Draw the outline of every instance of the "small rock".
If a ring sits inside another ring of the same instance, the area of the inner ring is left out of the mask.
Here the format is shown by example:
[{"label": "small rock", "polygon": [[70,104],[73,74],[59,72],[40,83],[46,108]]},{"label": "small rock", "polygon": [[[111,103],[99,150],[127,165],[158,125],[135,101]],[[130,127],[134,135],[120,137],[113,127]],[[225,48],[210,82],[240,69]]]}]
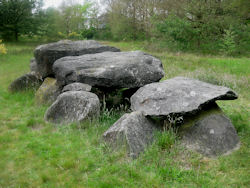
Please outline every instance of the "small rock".
[{"label": "small rock", "polygon": [[11,83],[9,87],[9,91],[12,92],[16,92],[23,91],[31,89],[37,90],[43,81],[40,79],[35,75],[31,73],[28,73],[18,78]]},{"label": "small rock", "polygon": [[149,84],[139,89],[131,98],[131,109],[134,111],[143,111],[144,115],[157,116],[165,116],[177,114],[178,115],[183,115],[187,113],[195,113],[200,110],[201,110],[203,106],[207,104],[212,103],[217,100],[232,100],[237,99],[237,94],[229,88],[214,85],[197,80],[189,78],[179,77],[174,77],[176,78],[169,79],[162,82]]},{"label": "small rock", "polygon": [[98,117],[100,110],[100,103],[98,97],[93,93],[82,91],[67,91],[69,92],[65,92],[58,96],[57,100],[50,106],[45,115],[45,120],[49,122],[61,124],[65,123],[80,122],[81,122],[87,119],[95,117]]},{"label": "small rock", "polygon": [[61,91],[61,90],[57,83],[56,79],[48,77],[44,80],[44,81],[40,87],[37,91],[35,95],[35,98],[36,104],[40,105],[44,104],[51,105],[57,98],[60,95]]},{"label": "small rock", "polygon": [[73,91],[89,91],[87,92],[91,91],[91,87],[92,88],[90,85],[81,83],[74,83],[64,86],[63,90],[62,91],[62,92]]},{"label": "small rock", "polygon": [[136,158],[141,152],[143,152],[146,147],[153,142],[155,132],[160,128],[151,120],[152,119],[147,118],[140,112],[131,112],[133,113],[123,115],[120,119],[103,134],[104,140],[109,143],[113,146],[118,147],[125,143],[127,146],[129,150],[129,154],[132,158]]},{"label": "small rock", "polygon": [[234,127],[229,119],[216,104],[213,104],[208,107],[199,113],[195,116],[184,117],[184,123],[179,129],[179,131],[182,136],[182,142],[185,147],[189,149],[200,153],[207,157],[214,157],[225,154],[228,154],[235,150],[239,148],[240,143],[239,138],[236,131]]},{"label": "small rock", "polygon": [[102,52],[107,51],[117,52],[121,50],[114,47],[106,46],[99,43],[97,41],[91,40],[77,41],[63,40],[58,42],[42,45],[37,47],[34,52],[34,56],[35,56],[39,73],[43,78],[45,77],[54,75],[52,68],[53,64],[56,60],[66,56],[77,56],[87,54],[93,54]]}]

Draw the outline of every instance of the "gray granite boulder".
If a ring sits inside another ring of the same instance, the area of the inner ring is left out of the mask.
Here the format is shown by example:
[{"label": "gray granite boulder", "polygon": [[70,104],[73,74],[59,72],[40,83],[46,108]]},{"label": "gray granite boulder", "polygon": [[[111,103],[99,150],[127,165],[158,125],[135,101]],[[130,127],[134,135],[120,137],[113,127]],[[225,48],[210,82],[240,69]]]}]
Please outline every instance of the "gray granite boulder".
[{"label": "gray granite boulder", "polygon": [[102,52],[107,51],[117,52],[121,50],[114,47],[106,46],[99,43],[97,41],[91,40],[77,41],[63,40],[58,42],[43,45],[39,46],[35,49],[34,54],[37,64],[37,68],[39,72],[39,74],[43,77],[45,77],[53,75],[52,66],[53,64],[56,60],[66,56],[77,56],[85,54],[93,54]]},{"label": "gray granite boulder", "polygon": [[164,75],[164,71],[160,60],[152,56],[147,54],[140,51],[134,51],[130,52],[105,52],[96,54],[92,54],[84,55],[76,57],[65,57],[60,59],[55,62],[53,66],[53,70],[59,83],[62,85],[66,85],[73,82],[79,82],[83,83],[88,84],[94,87],[115,88],[135,88],[143,86],[150,83],[159,81]]},{"label": "gray granite boulder", "polygon": [[44,104],[51,105],[57,98],[60,94],[61,93],[61,89],[58,85],[56,79],[48,77],[47,77],[37,91],[35,95],[35,100],[36,104],[40,105]]},{"label": "gray granite boulder", "polygon": [[193,113],[193,114],[202,109],[203,106],[217,100],[230,100],[237,99],[237,94],[229,88],[214,85],[197,80],[189,78],[179,77],[174,77],[176,78],[169,79],[162,82],[149,84],[139,89],[131,98],[131,107],[133,111],[143,111],[144,115],[157,116],[164,116],[176,114],[181,115],[188,113]]},{"label": "gray granite boulder", "polygon": [[120,119],[103,134],[103,137],[106,142],[111,144],[114,147],[120,147],[125,144],[129,151],[129,153],[130,157],[135,158],[142,152],[143,152],[146,147],[153,142],[154,138],[155,132],[159,130],[159,128],[151,119],[147,118],[140,112],[131,112],[133,113],[123,115]]},{"label": "gray granite boulder", "polygon": [[90,85],[81,83],[74,83],[64,86],[63,90],[62,91],[62,92],[73,91],[91,91],[91,87],[92,88]]},{"label": "gray granite boulder", "polygon": [[23,75],[15,80],[10,84],[9,89],[10,92],[14,92],[25,91],[31,89],[37,90],[42,83],[42,80],[40,78],[33,74],[32,73],[28,73],[28,74]]},{"label": "gray granite boulder", "polygon": [[81,122],[87,119],[91,119],[98,116],[100,111],[100,103],[98,97],[93,93],[82,91],[67,91],[69,92],[65,92],[58,96],[57,100],[52,104],[46,112],[45,116],[45,120],[49,122],[61,124],[65,124],[75,122]]},{"label": "gray granite boulder", "polygon": [[200,153],[205,156],[210,157],[214,157],[225,154],[229,154],[233,151],[239,148],[240,144],[239,138],[235,129],[230,120],[222,111],[216,104],[213,104],[208,107],[194,116],[184,117],[184,123],[179,129],[179,133],[182,137],[181,141],[184,146],[189,149]]}]

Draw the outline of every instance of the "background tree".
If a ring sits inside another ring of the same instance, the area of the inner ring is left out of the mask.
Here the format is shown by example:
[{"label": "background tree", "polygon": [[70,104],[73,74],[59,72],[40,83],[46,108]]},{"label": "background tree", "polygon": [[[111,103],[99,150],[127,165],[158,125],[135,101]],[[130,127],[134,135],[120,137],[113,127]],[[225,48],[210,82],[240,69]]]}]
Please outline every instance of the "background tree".
[{"label": "background tree", "polygon": [[102,8],[99,8],[97,0],[64,0],[59,8],[55,8],[41,9],[42,0],[0,0],[0,37],[4,39],[10,39],[15,38],[17,41],[19,36],[27,36],[47,40],[57,40],[62,38],[75,39],[88,39],[92,38],[114,40],[146,40],[163,47],[166,47],[172,50],[179,50],[207,52],[223,52],[231,54],[241,53],[245,53],[250,50],[250,0],[102,0]]},{"label": "background tree", "polygon": [[70,3],[67,1],[63,1],[63,2],[59,8],[61,15],[61,19],[59,22],[60,25],[61,23],[61,32],[68,34],[74,32],[79,33],[87,27],[88,21],[88,17],[90,13],[90,9],[92,5],[90,2],[86,1],[85,0],[84,4],[79,4],[73,1],[70,2]]},{"label": "background tree", "polygon": [[2,38],[7,39],[9,40],[13,38],[17,41],[20,34],[29,34],[36,33],[37,29],[39,25],[38,18],[41,11],[42,0],[1,0],[0,3],[0,34]]}]

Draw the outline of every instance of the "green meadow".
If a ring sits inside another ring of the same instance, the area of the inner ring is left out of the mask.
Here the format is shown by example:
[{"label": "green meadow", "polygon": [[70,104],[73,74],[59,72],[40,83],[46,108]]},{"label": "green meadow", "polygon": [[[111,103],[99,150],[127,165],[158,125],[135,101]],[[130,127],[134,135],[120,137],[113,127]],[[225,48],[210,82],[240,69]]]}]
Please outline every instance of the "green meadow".
[{"label": "green meadow", "polygon": [[217,103],[232,121],[238,133],[241,143],[241,148],[230,155],[213,159],[205,158],[198,154],[188,151],[181,146],[178,136],[174,131],[159,133],[157,140],[136,160],[129,159],[126,154],[126,147],[114,151],[103,142],[102,135],[125,111],[121,109],[115,109],[111,110],[103,109],[99,118],[89,122],[64,126],[53,125],[45,122],[43,117],[48,106],[36,106],[34,100],[34,91],[15,93],[8,93],[8,86],[13,80],[22,75],[29,72],[29,62],[33,55],[33,50],[39,44],[21,42],[19,43],[6,43],[7,55],[0,55],[0,187],[124,187],[249,187],[250,181],[250,58],[243,57],[209,56],[178,52],[178,53],[169,52],[151,47],[141,42],[102,42],[119,48],[124,51],[133,50],[143,50],[161,59],[166,73],[165,79],[177,76],[187,76],[211,83],[229,87],[238,93],[239,99],[232,101],[221,101]]}]

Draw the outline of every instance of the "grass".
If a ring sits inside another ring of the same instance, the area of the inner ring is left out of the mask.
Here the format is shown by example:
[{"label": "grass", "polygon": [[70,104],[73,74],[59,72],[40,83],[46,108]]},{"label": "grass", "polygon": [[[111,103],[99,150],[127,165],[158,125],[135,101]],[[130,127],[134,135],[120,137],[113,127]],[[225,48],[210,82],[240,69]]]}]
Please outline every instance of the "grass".
[{"label": "grass", "polygon": [[32,51],[37,44],[31,43],[7,44],[8,55],[0,55],[0,187],[248,187],[250,183],[249,167],[250,161],[250,135],[249,120],[250,114],[249,110],[250,104],[249,86],[250,76],[250,58],[237,58],[214,56],[205,56],[181,53],[172,53],[153,50],[142,43],[122,42],[118,43],[112,42],[104,42],[124,50],[143,50],[156,56],[162,60],[166,73],[165,79],[177,76],[189,76],[212,83],[228,86],[235,90],[239,95],[239,99],[234,101],[220,101],[219,105],[231,119],[237,130],[241,141],[241,148],[237,151],[228,156],[222,156],[217,159],[209,159],[188,151],[180,146],[178,139],[173,131],[160,134],[157,141],[151,146],[136,160],[129,159],[126,155],[126,151],[123,147],[118,151],[113,151],[102,142],[102,134],[125,112],[119,111],[103,111],[101,117],[93,121],[79,125],[73,124],[69,126],[57,126],[44,122],[43,117],[48,106],[35,106],[34,101],[34,91],[29,91],[21,93],[10,94],[7,89],[10,83],[19,76],[29,71],[29,61],[32,57]]}]

